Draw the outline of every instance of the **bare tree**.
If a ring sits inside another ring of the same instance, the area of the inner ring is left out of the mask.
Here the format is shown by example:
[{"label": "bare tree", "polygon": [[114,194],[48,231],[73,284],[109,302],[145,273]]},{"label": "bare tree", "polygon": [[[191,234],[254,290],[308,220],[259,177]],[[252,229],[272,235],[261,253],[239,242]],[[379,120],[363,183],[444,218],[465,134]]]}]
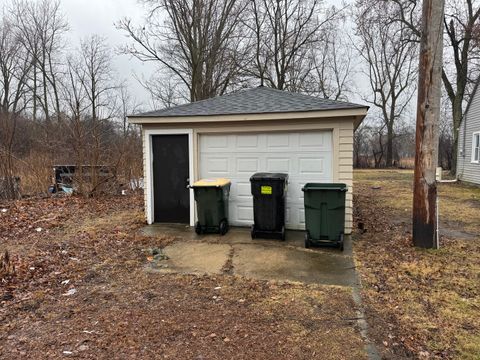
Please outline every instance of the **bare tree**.
[{"label": "bare tree", "polygon": [[171,76],[163,74],[154,74],[148,79],[135,76],[136,79],[144,89],[148,91],[150,95],[151,103],[151,108],[170,108],[181,104],[185,102],[185,97],[178,89],[182,89],[182,82],[176,79],[172,79]]},{"label": "bare tree", "polygon": [[128,84],[125,80],[121,85],[117,87],[117,94],[119,101],[118,116],[121,120],[121,127],[122,133],[124,138],[128,136],[134,126],[134,125],[128,123],[128,116],[132,114],[137,113],[141,107],[141,104],[133,97],[128,88]]},{"label": "bare tree", "polygon": [[[335,100],[348,100],[348,96],[353,92],[354,85],[352,79],[355,72],[353,59],[355,55],[353,47],[346,31],[348,27],[345,16],[340,16],[331,20],[320,29],[320,43],[312,45],[309,51],[307,69],[310,69],[301,86],[301,91],[312,95]],[[339,13],[333,7],[330,11],[333,13]]]},{"label": "bare tree", "polygon": [[[110,48],[107,46],[106,39],[97,35],[92,35],[82,40],[80,52],[81,64],[81,70],[83,74],[80,79],[87,95],[90,107],[90,115],[93,121],[104,119],[110,119],[112,108],[109,103],[111,90],[115,88],[111,63],[112,54]],[[102,113],[102,110],[107,111]]]},{"label": "bare tree", "polygon": [[451,104],[453,127],[453,151],[451,169],[454,174],[456,171],[456,166],[459,128],[462,120],[465,103],[465,99],[469,98],[470,87],[477,79],[480,73],[480,51],[479,42],[474,39],[475,32],[478,34],[480,13],[480,2],[472,0],[451,0],[445,2],[445,14],[444,23],[447,36],[446,63],[443,68],[442,77],[443,82],[446,92]]},{"label": "bare tree", "polygon": [[139,179],[143,174],[143,163],[137,160],[142,157],[142,141],[140,127],[137,125],[128,124],[127,117],[131,114],[139,112],[142,106],[129,91],[125,81],[117,90],[119,101],[118,116],[121,121],[121,129],[123,138],[113,144],[121,168],[123,172],[121,175],[125,179],[130,180],[130,188],[139,188]]},{"label": "bare tree", "polygon": [[[77,179],[80,192],[89,195],[94,192],[104,179],[99,178],[98,166],[107,160],[113,161],[112,153],[108,148],[112,144],[111,134],[113,130],[113,120],[118,110],[115,91],[117,88],[111,66],[111,51],[104,38],[94,35],[82,40],[80,48],[75,55],[71,55],[67,62],[66,79],[63,84],[63,96],[66,107],[66,116],[69,133],[68,140],[66,147],[73,149],[76,162],[80,171]],[[82,172],[88,170],[88,177]],[[84,169],[85,164],[90,166]]]},{"label": "bare tree", "polygon": [[27,91],[27,78],[31,68],[31,59],[21,46],[19,36],[10,17],[3,15],[0,19],[0,177],[3,183],[3,197],[12,198],[16,196],[15,182],[14,149],[18,119],[28,104],[26,95]]},{"label": "bare tree", "polygon": [[134,25],[130,19],[123,19],[117,24],[118,28],[126,32],[132,41],[130,45],[123,47],[122,51],[132,55],[142,61],[152,61],[158,64],[160,71],[178,79],[187,90],[186,98],[190,101],[196,101],[223,94],[239,73],[239,65],[243,60],[242,50],[244,46],[244,39],[241,33],[241,18],[247,2],[242,0],[143,0],[148,9],[147,23],[143,25]]},{"label": "bare tree", "polygon": [[[444,61],[442,77],[444,87],[451,105],[451,112],[453,137],[452,150],[452,173],[456,172],[456,164],[458,145],[458,133],[465,107],[469,99],[473,85],[480,73],[480,59],[479,54],[480,48],[479,35],[480,1],[474,0],[445,0],[445,7],[444,28],[445,32],[444,51]],[[410,27],[416,36],[416,42],[421,38],[421,28],[419,24],[421,17],[421,2],[417,0],[393,0],[397,8],[391,17],[391,21],[399,21]]]},{"label": "bare tree", "polygon": [[32,59],[33,67],[29,84],[31,88],[33,118],[36,119],[39,103],[42,109],[46,122],[50,121],[52,112],[51,106],[58,119],[60,115],[59,75],[61,71],[60,66],[62,62],[63,36],[68,30],[68,26],[60,9],[60,2],[52,0],[29,1],[25,0],[15,0],[10,11],[15,21],[15,27],[22,45]]},{"label": "bare tree", "polygon": [[[250,64],[246,71],[248,75],[260,80],[260,85],[267,85],[281,90],[286,89],[295,90],[300,89],[299,82],[309,74],[310,68],[304,65],[311,49],[320,43],[321,37],[320,30],[339,15],[340,11],[333,7],[327,11],[323,11],[320,0],[252,0],[249,7],[250,19],[247,23],[251,33],[252,42]],[[321,20],[318,14],[323,12]]]},{"label": "bare tree", "polygon": [[88,115],[89,124],[88,126],[92,142],[89,151],[89,164],[92,168],[91,183],[92,187],[90,192],[94,192],[102,180],[98,176],[98,172],[93,169],[93,167],[101,165],[105,148],[105,131],[109,131],[108,122],[113,118],[116,106],[115,101],[116,99],[112,92],[117,86],[114,81],[111,63],[111,50],[106,43],[106,39],[97,35],[93,35],[82,40],[80,51],[80,73],[78,77],[85,93],[90,111]]},{"label": "bare tree", "polygon": [[404,115],[414,93],[412,85],[415,79],[417,53],[415,43],[409,40],[414,36],[409,28],[398,22],[387,22],[389,6],[382,3],[373,3],[369,1],[359,0],[357,4],[357,11],[355,15],[358,36],[361,44],[357,47],[358,53],[368,63],[368,69],[366,73],[373,95],[364,99],[380,109],[387,133],[386,156],[386,166],[391,167],[393,162],[393,145],[395,134],[395,125]]},{"label": "bare tree", "polygon": [[[85,74],[82,70],[81,61],[73,56],[70,56],[67,61],[66,78],[63,84],[63,90],[62,94],[65,104],[66,124],[67,134],[66,139],[69,145],[67,148],[73,149],[73,154],[74,160],[77,165],[82,165],[86,163],[88,145],[87,140],[88,129],[84,120],[84,114],[89,108],[88,99],[84,85],[85,81]],[[81,176],[78,183],[80,193],[83,193],[84,187],[83,179]]]},{"label": "bare tree", "polygon": [[140,133],[126,123],[126,114],[136,109],[136,103],[124,88],[118,89],[116,78],[111,66],[112,54],[104,39],[98,36],[92,36],[83,40],[78,48],[64,46],[64,36],[68,30],[68,25],[62,15],[59,0],[8,0],[0,5],[0,196],[11,198],[17,195],[18,176],[22,177],[22,187],[28,191],[43,192],[47,190],[51,177],[51,166],[55,163],[72,163],[89,166],[79,168],[88,170],[88,177],[78,177],[79,181],[86,180],[87,187],[79,190],[89,195],[106,179],[98,176],[95,165],[108,165],[116,175],[118,166],[122,166],[121,172],[126,177],[139,177],[142,164]]},{"label": "bare tree", "polygon": [[354,151],[354,168],[365,168],[369,166],[368,155],[369,149],[368,138],[369,126],[364,122],[355,130],[354,137],[353,147]]}]

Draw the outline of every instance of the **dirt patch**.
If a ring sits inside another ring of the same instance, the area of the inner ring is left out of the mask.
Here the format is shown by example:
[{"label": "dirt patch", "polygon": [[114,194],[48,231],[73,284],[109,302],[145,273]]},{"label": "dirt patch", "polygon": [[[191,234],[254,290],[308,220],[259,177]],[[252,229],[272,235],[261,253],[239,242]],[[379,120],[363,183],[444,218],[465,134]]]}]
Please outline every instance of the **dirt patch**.
[{"label": "dirt patch", "polygon": [[0,223],[0,250],[8,248],[16,269],[14,274],[0,282],[0,358],[63,358],[67,357],[99,359],[113,358],[218,359],[364,359],[364,345],[355,326],[355,306],[348,288],[279,283],[254,280],[223,274],[208,276],[153,274],[145,271],[150,249],[164,248],[169,243],[182,241],[171,236],[140,236],[138,230],[143,224],[142,198],[125,198],[99,199],[49,199],[10,203]]},{"label": "dirt patch", "polygon": [[461,226],[454,228],[448,225],[445,224],[440,227],[440,231],[441,237],[460,240],[478,240],[480,239],[480,235],[460,230],[458,230],[462,228]]},{"label": "dirt patch", "polygon": [[467,200],[466,205],[467,203],[467,206],[475,208],[480,208],[480,199],[469,199],[471,200]]}]

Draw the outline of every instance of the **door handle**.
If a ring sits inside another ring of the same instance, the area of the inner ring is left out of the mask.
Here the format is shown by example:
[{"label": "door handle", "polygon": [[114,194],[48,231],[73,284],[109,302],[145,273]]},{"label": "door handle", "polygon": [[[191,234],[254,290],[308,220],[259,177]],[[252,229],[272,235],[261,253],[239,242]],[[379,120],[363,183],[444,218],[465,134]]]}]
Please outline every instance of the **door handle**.
[{"label": "door handle", "polygon": [[189,189],[190,187],[190,180],[188,177],[186,180],[186,188]]}]

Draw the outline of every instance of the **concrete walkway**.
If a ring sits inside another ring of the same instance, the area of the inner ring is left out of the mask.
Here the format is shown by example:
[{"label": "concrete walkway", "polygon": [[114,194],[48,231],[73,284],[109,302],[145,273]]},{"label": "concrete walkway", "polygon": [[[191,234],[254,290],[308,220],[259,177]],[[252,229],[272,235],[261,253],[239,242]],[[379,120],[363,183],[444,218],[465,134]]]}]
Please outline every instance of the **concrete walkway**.
[{"label": "concrete walkway", "polygon": [[178,240],[163,249],[163,253],[167,259],[151,262],[147,270],[160,273],[205,274],[235,274],[261,280],[268,280],[310,283],[351,287],[353,299],[356,305],[357,319],[357,325],[365,342],[365,350],[369,360],[380,360],[381,356],[368,336],[368,326],[366,321],[360,294],[361,285],[355,270],[352,254],[351,236],[346,236],[345,241],[345,248],[343,252],[335,248],[322,248],[304,249],[304,231],[288,231],[285,242],[275,240],[251,239],[250,230],[246,228],[233,228],[224,236],[213,234],[198,236],[191,227],[183,225],[165,225],[146,226],[140,231],[149,236],[172,236]]},{"label": "concrete walkway", "polygon": [[166,273],[211,274],[231,273],[256,279],[310,283],[345,286],[354,286],[357,281],[352,257],[350,236],[346,238],[344,253],[335,248],[323,248],[305,249],[303,245],[304,232],[300,231],[288,231],[285,242],[275,240],[251,239],[250,232],[248,228],[233,228],[224,236],[213,234],[199,236],[187,225],[154,225],[143,228],[142,232],[150,236],[165,235],[175,237],[179,239],[162,250],[169,259],[152,262],[150,270]]}]

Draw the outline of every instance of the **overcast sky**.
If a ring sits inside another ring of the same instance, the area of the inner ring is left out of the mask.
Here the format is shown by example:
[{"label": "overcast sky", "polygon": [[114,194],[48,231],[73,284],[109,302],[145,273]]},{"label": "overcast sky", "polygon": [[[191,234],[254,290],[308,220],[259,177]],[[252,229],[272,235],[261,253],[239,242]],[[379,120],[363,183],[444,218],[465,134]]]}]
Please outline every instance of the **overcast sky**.
[{"label": "overcast sky", "polygon": [[[142,19],[144,11],[142,5],[135,0],[60,0],[64,14],[67,18],[70,28],[70,38],[69,45],[73,47],[78,47],[80,39],[93,34],[97,34],[106,38],[110,46],[115,49],[120,45],[125,43],[127,39],[122,31],[116,29],[115,24],[118,20],[124,17],[128,17],[138,21]],[[144,73],[147,75],[151,72],[151,67],[125,55],[114,55],[113,61],[115,69],[118,73],[119,79],[126,78],[130,83],[131,92],[138,99],[145,102],[148,102],[148,94],[133,77],[133,73],[140,75]]]},{"label": "overcast sky", "polygon": [[[115,24],[118,20],[124,17],[128,17],[137,22],[141,21],[145,12],[143,6],[136,0],[61,0],[62,9],[70,25],[70,34],[69,45],[73,47],[78,47],[79,40],[84,37],[94,34],[100,35],[106,38],[111,47],[115,48],[127,41],[127,39],[122,31],[116,29]],[[148,77],[152,70],[152,66],[147,64],[142,63],[125,55],[114,56],[114,66],[119,75],[119,78],[125,78],[129,80],[132,94],[138,99],[144,102],[146,107],[150,107],[148,94],[133,77],[134,74],[140,76],[144,75]],[[342,0],[329,0],[325,3],[341,6]]]}]

